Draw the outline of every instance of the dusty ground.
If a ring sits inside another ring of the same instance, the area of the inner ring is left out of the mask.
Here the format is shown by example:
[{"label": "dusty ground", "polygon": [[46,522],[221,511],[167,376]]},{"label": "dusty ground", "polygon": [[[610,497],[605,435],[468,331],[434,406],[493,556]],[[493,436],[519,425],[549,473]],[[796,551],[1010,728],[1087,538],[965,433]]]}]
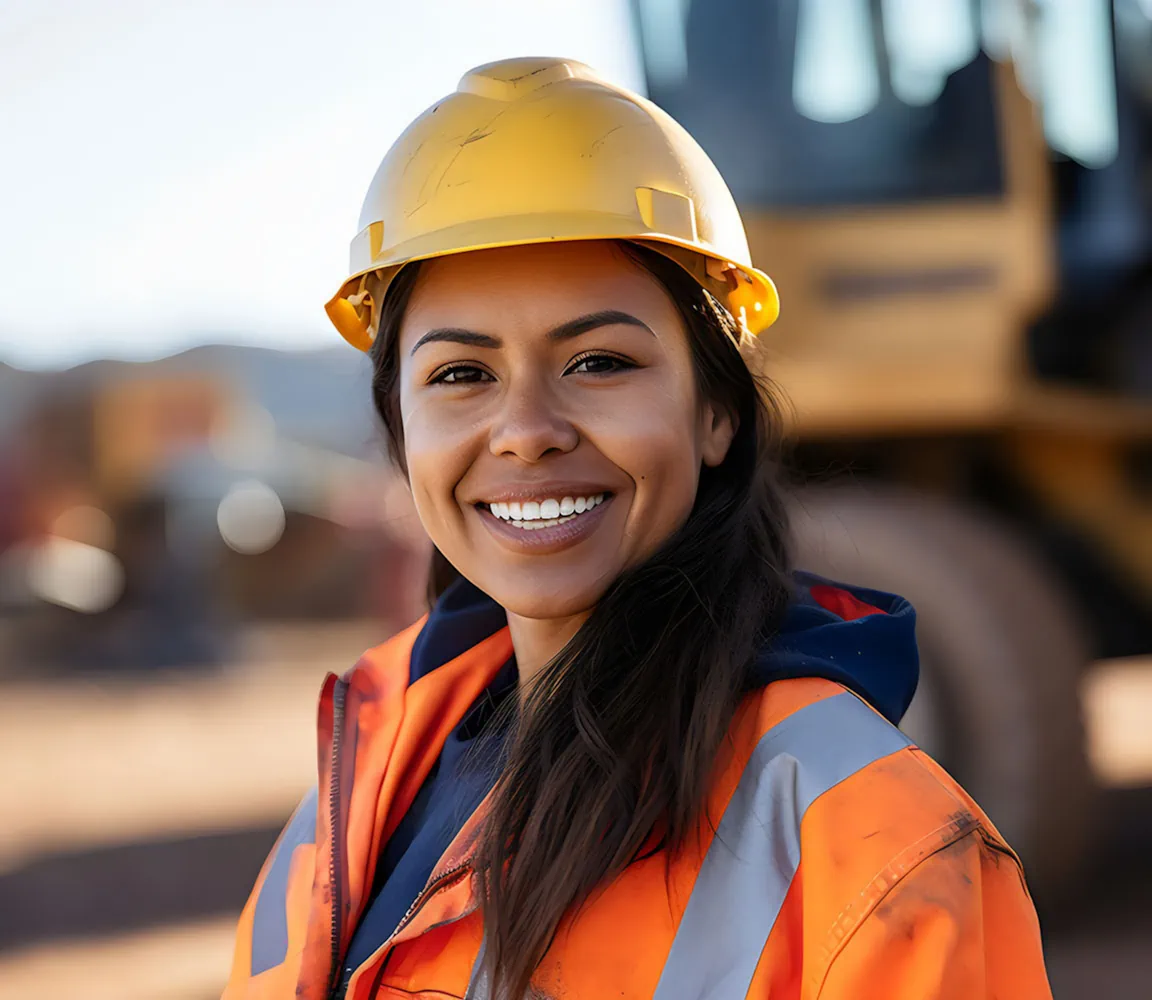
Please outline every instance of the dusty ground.
[{"label": "dusty ground", "polygon": [[[343,670],[376,638],[369,628],[307,628],[253,633],[238,664],[226,670],[99,682],[22,680],[0,687],[0,797],[6,815],[0,833],[0,949],[0,996],[100,1000],[206,1000],[217,995],[229,962],[234,916],[281,821],[313,778],[315,695],[327,670]],[[1057,1000],[1147,1000],[1152,991],[1152,866],[1143,846],[1152,841],[1152,795],[1126,791],[1112,796],[1109,841],[1101,848],[1103,874],[1084,897],[1045,918],[1051,976]],[[1103,672],[1086,693],[1098,761],[1111,780],[1137,785],[1152,759],[1152,669],[1129,663]]]}]

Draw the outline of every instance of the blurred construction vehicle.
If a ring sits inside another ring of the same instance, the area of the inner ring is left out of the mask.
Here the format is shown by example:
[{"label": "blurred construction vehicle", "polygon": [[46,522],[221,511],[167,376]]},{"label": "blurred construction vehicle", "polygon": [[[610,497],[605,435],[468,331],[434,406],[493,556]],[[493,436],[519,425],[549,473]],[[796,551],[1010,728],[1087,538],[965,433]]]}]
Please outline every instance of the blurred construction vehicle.
[{"label": "blurred construction vehicle", "polygon": [[[246,395],[246,388],[202,371],[171,371],[161,361],[154,365],[115,366],[97,378],[68,371],[46,386],[14,438],[0,478],[0,491],[10,493],[0,531],[0,609],[5,620],[5,670],[149,670],[217,664],[229,654],[240,625],[258,618],[275,619],[372,616],[396,598],[397,628],[416,615],[404,584],[414,571],[408,542],[384,530],[384,508],[395,514],[394,477],[381,460],[374,463],[285,437],[270,414]],[[404,594],[381,594],[384,573]],[[265,351],[267,365],[287,363]],[[293,407],[308,412],[307,399]]]},{"label": "blurred construction vehicle", "polygon": [[1098,810],[1094,778],[1086,756],[1078,686],[1093,659],[1147,654],[1152,648],[1152,208],[1146,180],[1152,120],[1152,5],[1131,1],[1077,4],[952,0],[635,0],[633,7],[650,97],[685,125],[713,157],[741,205],[755,262],[778,280],[783,306],[780,322],[762,337],[764,371],[787,396],[797,467],[808,484],[797,491],[796,542],[800,561],[810,569],[903,593],[918,607],[923,683],[905,726],[968,786],[1024,857],[1034,888],[1051,895],[1068,886],[1087,855]]}]

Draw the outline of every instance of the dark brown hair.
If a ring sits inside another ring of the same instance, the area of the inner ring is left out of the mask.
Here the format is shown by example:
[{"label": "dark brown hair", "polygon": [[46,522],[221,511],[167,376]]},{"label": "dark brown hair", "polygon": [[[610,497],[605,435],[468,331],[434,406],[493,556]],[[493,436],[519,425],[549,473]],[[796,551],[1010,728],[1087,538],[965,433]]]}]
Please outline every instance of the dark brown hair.
[{"label": "dark brown hair", "polygon": [[[518,711],[475,858],[482,874],[487,969],[494,998],[522,998],[561,921],[645,851],[679,847],[698,830],[707,797],[714,761],[741,697],[749,688],[753,660],[780,625],[789,597],[784,503],[775,478],[778,421],[771,395],[749,369],[739,351],[737,329],[730,315],[677,264],[649,248],[620,244],[626,255],[657,278],[680,308],[687,329],[700,393],[735,416],[737,429],[726,459],[716,468],[702,467],[696,502],[685,524],[647,561],[626,571],[612,584],[578,633],[544,670]],[[394,279],[383,304],[378,336],[372,350],[374,402],[386,429],[391,457],[404,470],[403,435],[398,406],[398,330],[419,269],[410,264]],[[456,573],[437,551],[430,590],[436,597]]]}]

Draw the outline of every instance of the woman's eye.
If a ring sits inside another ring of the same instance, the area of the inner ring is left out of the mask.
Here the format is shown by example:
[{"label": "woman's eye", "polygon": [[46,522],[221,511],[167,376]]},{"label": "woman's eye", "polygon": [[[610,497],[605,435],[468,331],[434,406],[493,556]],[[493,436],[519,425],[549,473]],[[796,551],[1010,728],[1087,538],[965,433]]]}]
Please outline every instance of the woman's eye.
[{"label": "woman's eye", "polygon": [[432,384],[440,383],[447,384],[477,383],[491,380],[491,376],[483,370],[473,366],[460,365],[441,371],[428,381]]},{"label": "woman's eye", "polygon": [[598,355],[588,355],[578,359],[569,369],[569,373],[576,373],[601,374],[629,369],[636,366],[621,358],[610,355],[596,354]]}]

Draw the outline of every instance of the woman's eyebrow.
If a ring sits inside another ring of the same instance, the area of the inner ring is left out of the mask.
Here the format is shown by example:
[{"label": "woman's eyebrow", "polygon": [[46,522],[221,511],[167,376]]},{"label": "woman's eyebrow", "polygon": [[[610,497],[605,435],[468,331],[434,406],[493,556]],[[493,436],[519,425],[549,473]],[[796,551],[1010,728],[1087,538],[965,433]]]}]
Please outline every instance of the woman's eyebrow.
[{"label": "woman's eyebrow", "polygon": [[603,310],[579,317],[561,324],[548,332],[547,337],[550,341],[559,341],[574,338],[599,327],[613,325],[632,325],[653,332],[647,324],[631,314],[618,310]]},{"label": "woman's eyebrow", "polygon": [[[602,310],[567,321],[550,330],[546,336],[549,341],[561,341],[573,338],[598,328],[611,325],[627,325],[636,326],[652,332],[648,325],[634,315],[618,310]],[[503,342],[497,337],[462,328],[435,328],[421,336],[409,354],[414,355],[418,349],[428,343],[437,342],[452,342],[487,348],[500,348]]]},{"label": "woman's eyebrow", "polygon": [[498,338],[485,334],[461,328],[438,328],[425,333],[416,343],[410,352],[410,356],[415,354],[418,349],[428,343],[437,342],[454,342],[474,346],[489,348],[499,348],[503,344]]}]

